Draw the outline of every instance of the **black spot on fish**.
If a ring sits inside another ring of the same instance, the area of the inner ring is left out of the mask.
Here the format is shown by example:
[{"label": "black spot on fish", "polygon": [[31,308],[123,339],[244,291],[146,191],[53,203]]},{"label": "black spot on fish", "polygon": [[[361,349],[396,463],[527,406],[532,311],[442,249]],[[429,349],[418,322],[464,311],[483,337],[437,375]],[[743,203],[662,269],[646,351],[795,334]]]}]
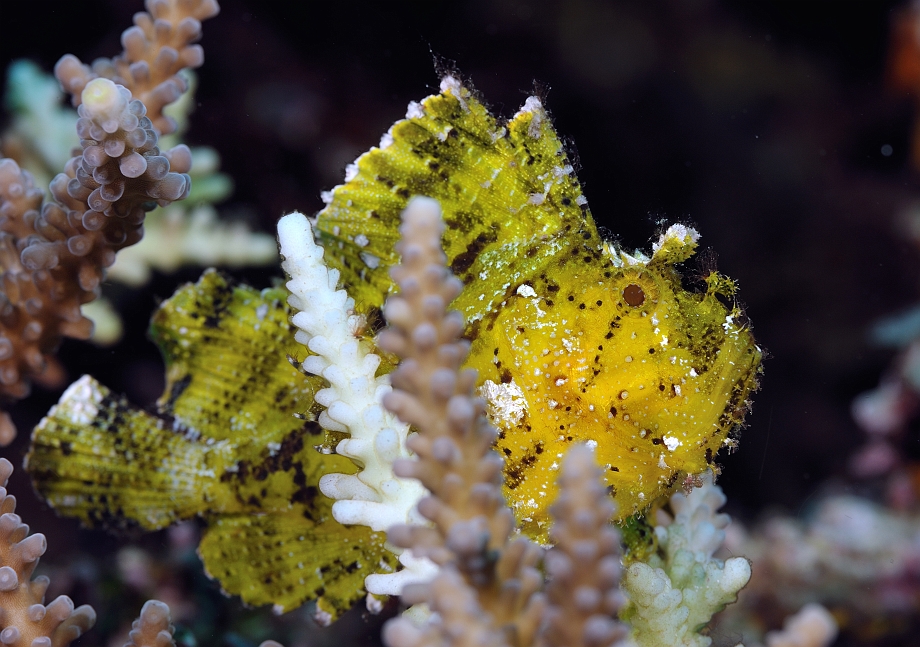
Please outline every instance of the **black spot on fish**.
[{"label": "black spot on fish", "polygon": [[484,248],[488,245],[497,240],[497,233],[493,230],[480,233],[467,247],[465,251],[455,257],[451,264],[451,269],[456,276],[461,276],[470,268]]},{"label": "black spot on fish", "polygon": [[169,409],[173,409],[176,402],[188,387],[192,380],[191,374],[187,374],[172,384],[166,406]]}]

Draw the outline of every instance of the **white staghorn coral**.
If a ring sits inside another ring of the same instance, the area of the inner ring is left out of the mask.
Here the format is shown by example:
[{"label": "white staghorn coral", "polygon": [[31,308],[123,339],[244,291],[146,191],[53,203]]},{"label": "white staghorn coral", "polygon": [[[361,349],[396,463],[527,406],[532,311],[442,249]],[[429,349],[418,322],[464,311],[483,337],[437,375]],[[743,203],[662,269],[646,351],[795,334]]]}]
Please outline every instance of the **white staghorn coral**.
[{"label": "white staghorn coral", "polygon": [[635,562],[629,566],[624,577],[623,588],[631,601],[622,617],[633,625],[633,639],[644,647],[705,647],[711,644],[711,638],[699,634],[714,614],[736,599],[738,593],[749,581],[751,573],[750,563],[745,558],[735,557],[723,562],[712,557],[724,540],[729,516],[715,512],[727,501],[721,489],[713,484],[711,474],[706,474],[702,486],[687,494],[677,493],[671,497],[670,504],[675,518],[662,513],[662,523],[655,528],[662,556],[654,554],[647,563]]},{"label": "white staghorn coral", "polygon": [[[354,301],[342,290],[337,290],[338,271],[328,269],[323,262],[323,249],[315,244],[310,221],[301,213],[292,213],[279,220],[278,229],[284,269],[290,277],[287,287],[291,292],[288,303],[299,312],[292,319],[299,330],[295,338],[312,352],[302,363],[305,371],[324,377],[330,385],[316,394],[315,401],[327,408],[320,414],[319,423],[327,430],[350,433],[350,437],[339,442],[336,452],[351,459],[363,469],[355,475],[327,474],[320,481],[321,492],[337,501],[332,507],[334,518],[344,524],[362,524],[380,532],[398,523],[418,523],[422,521],[414,507],[425,492],[419,481],[396,478],[392,470],[393,460],[410,456],[405,444],[409,428],[381,406],[382,396],[391,390],[388,376],[375,376],[380,360],[356,334],[365,321],[354,313]],[[404,569],[396,573],[371,575],[366,582],[367,591],[380,595],[397,595],[406,582],[430,578],[436,568],[427,560],[413,558],[407,551],[399,555]]]}]

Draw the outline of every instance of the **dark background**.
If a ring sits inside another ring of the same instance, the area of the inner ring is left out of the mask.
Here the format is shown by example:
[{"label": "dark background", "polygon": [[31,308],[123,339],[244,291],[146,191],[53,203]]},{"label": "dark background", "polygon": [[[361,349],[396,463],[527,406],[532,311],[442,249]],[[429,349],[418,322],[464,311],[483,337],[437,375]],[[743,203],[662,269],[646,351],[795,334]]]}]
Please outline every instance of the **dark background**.
[{"label": "dark background", "polygon": [[[737,454],[720,457],[730,513],[751,522],[775,505],[797,513],[818,493],[830,489],[871,490],[873,485],[849,480],[845,462],[863,438],[848,414],[853,397],[876,384],[894,353],[869,346],[866,332],[872,322],[918,301],[918,250],[895,225],[898,214],[920,197],[920,183],[908,157],[914,110],[912,101],[884,89],[890,21],[899,1],[760,2],[685,0],[646,2],[472,0],[465,2],[282,2],[225,0],[220,15],[204,25],[205,65],[187,142],[217,147],[237,189],[221,211],[267,232],[287,210],[318,211],[320,192],[341,182],[345,165],[376,142],[392,122],[403,117],[407,103],[438,91],[434,60],[451,61],[496,112],[510,117],[536,86],[549,89],[545,103],[580,162],[579,176],[596,220],[627,247],[648,246],[661,220],[694,223],[718,257],[718,269],[736,279],[757,339],[768,352],[764,377]],[[119,52],[118,37],[140,4],[123,0],[0,2],[4,38],[0,39],[0,66],[15,57],[31,57],[48,69],[68,51],[87,61]],[[131,332],[123,344],[104,352],[70,341],[61,352],[74,378],[87,371],[142,405],[155,400],[163,383],[157,352],[142,334],[158,298],[168,297],[179,282],[197,278],[198,269],[157,277],[148,291],[117,291]],[[17,490],[33,526],[49,534],[73,532],[72,526],[38,510],[21,481]],[[33,399],[14,410],[25,433],[60,395],[37,391]],[[261,287],[280,273],[273,270],[239,273]],[[27,438],[4,450],[18,465]],[[907,452],[916,452],[918,433],[912,429]],[[118,542],[92,535],[102,550]]]}]

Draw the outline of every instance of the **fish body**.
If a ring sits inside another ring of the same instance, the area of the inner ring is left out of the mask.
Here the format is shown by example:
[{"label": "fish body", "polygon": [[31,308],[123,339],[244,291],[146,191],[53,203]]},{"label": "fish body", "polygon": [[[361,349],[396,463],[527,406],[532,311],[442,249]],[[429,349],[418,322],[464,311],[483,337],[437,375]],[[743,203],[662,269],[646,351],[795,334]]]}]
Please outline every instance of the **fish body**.
[{"label": "fish body", "polygon": [[[327,264],[336,269],[367,324],[364,342],[371,345],[385,299],[394,289],[387,270],[399,260],[394,249],[402,210],[414,194],[438,199],[447,225],[443,243],[451,269],[466,285],[452,306],[465,316],[471,349],[467,365],[479,371],[481,393],[499,433],[496,446],[505,459],[505,494],[524,532],[544,542],[560,457],[573,442],[586,442],[594,449],[621,519],[640,513],[687,478],[713,468],[716,454],[741,424],[759,373],[761,354],[734,298],[735,284],[714,271],[705,275],[700,290],[687,290],[678,269],[695,251],[698,236],[691,228],[675,224],[662,233],[651,254],[627,253],[600,236],[567,154],[539,100],[531,97],[511,120],[501,122],[461,83],[447,76],[440,93],[410,106],[407,115],[346,171],[346,183],[323,195],[327,203],[314,222]],[[395,560],[380,535],[363,526],[343,526],[331,516],[332,501],[317,492],[323,473],[354,474],[360,468],[330,450],[340,436],[325,434],[314,421],[322,379],[302,374],[287,358],[303,359],[307,351],[295,341],[284,289],[253,290],[208,270],[197,284],[182,287],[155,313],[150,333],[163,352],[167,370],[166,390],[152,412],[134,407],[88,376],[75,383],[35,429],[27,464],[38,492],[59,512],[95,527],[155,529],[199,515],[206,526],[199,550],[208,573],[249,604],[274,604],[281,612],[315,599],[321,617],[330,621],[363,596],[362,583],[369,573],[392,570]],[[379,371],[390,371],[393,362],[384,355]]]},{"label": "fish body", "polygon": [[595,450],[621,519],[642,511],[686,477],[713,468],[716,454],[743,420],[751,392],[756,388],[762,354],[734,300],[735,284],[714,271],[705,276],[702,290],[685,289],[677,267],[693,255],[699,234],[687,226],[673,225],[662,233],[651,254],[627,253],[601,238],[568,156],[540,101],[532,96],[514,117],[503,123],[493,117],[473,93],[452,77],[446,77],[439,93],[409,107],[406,119],[395,124],[376,147],[359,158],[346,172],[346,183],[323,195],[328,204],[315,219],[327,264],[338,269],[357,306],[372,318],[394,287],[386,271],[398,261],[394,251],[400,215],[411,195],[426,195],[440,201],[446,225],[443,244],[451,270],[464,282],[464,292],[451,304],[465,316],[471,351],[467,366],[479,370],[481,389],[500,434],[497,447],[505,458],[505,494],[525,532],[545,540],[548,505],[555,499],[555,471],[569,443],[588,442]]}]

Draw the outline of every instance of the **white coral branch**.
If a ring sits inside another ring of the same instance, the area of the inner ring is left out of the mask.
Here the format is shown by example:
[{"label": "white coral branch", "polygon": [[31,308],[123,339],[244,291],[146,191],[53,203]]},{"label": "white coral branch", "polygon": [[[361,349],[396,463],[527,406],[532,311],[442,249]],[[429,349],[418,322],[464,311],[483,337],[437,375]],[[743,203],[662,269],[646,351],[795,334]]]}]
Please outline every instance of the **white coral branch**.
[{"label": "white coral branch", "polygon": [[[326,267],[323,261],[323,249],[315,243],[311,223],[304,215],[294,212],[279,220],[278,229],[284,269],[290,277],[287,287],[290,291],[289,303],[297,312],[292,321],[299,329],[295,338],[313,353],[303,361],[303,369],[327,379],[329,386],[316,394],[315,401],[326,408],[318,419],[324,429],[351,434],[337,445],[336,451],[363,468],[355,475],[327,474],[320,481],[320,490],[334,500],[333,515],[340,523],[366,525],[377,531],[384,531],[394,524],[419,523],[421,519],[414,508],[426,491],[418,481],[398,478],[392,473],[393,460],[410,456],[405,444],[409,428],[381,405],[382,396],[391,390],[388,376],[375,376],[381,359],[356,335],[365,321],[354,312],[354,302],[344,290],[337,289],[339,272]],[[399,555],[405,570],[392,574],[370,576],[365,584],[371,594],[397,595],[406,582],[431,579],[436,567],[428,561],[413,558],[407,552]]]},{"label": "white coral branch", "polygon": [[713,484],[711,474],[706,474],[701,487],[686,495],[679,493],[671,497],[671,508],[675,515],[673,520],[666,516],[655,530],[663,557],[653,556],[647,563],[637,562],[628,567],[622,586],[630,599],[630,605],[623,617],[633,626],[634,640],[644,647],[705,647],[711,644],[711,639],[698,633],[698,628],[706,626],[714,614],[736,599],[738,593],[749,581],[751,573],[750,563],[744,558],[732,558],[723,562],[712,557],[724,540],[726,527],[730,520],[728,516],[716,512],[726,501],[720,487]]},{"label": "white coral branch", "polygon": [[805,606],[796,614],[785,620],[783,630],[768,633],[766,639],[767,647],[826,647],[836,638],[838,630],[837,624],[830,612],[821,605],[812,603]]}]

